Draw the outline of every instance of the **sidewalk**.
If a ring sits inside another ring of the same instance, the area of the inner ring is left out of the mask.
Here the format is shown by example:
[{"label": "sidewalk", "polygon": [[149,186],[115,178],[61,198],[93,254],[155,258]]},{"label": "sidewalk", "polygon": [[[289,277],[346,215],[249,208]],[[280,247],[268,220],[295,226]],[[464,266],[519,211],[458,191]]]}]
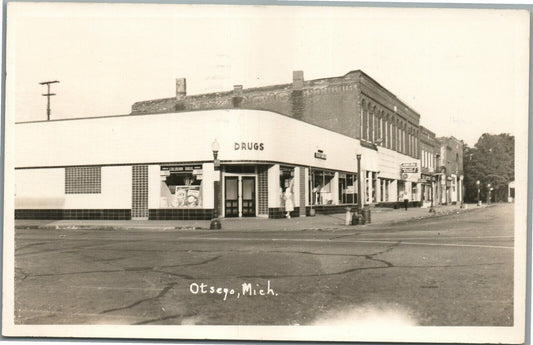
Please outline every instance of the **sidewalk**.
[{"label": "sidewalk", "polygon": [[[209,230],[210,221],[193,221],[171,220],[156,221],[140,220],[54,220],[15,220],[15,229],[60,229],[83,230],[141,230],[164,231],[189,230]],[[319,214],[313,217],[299,217],[288,219],[242,218],[221,218],[222,230],[215,231],[237,231],[246,230],[279,231],[283,230],[292,231],[315,230],[352,229],[364,229],[370,225],[345,226],[345,214],[323,215]],[[394,223],[417,219],[440,216],[453,213],[464,212],[482,208],[488,206],[465,205],[465,208],[460,208],[459,205],[435,206],[435,214],[429,212],[429,208],[410,208],[406,211],[402,209],[378,208],[371,208],[371,224],[381,224]]]}]

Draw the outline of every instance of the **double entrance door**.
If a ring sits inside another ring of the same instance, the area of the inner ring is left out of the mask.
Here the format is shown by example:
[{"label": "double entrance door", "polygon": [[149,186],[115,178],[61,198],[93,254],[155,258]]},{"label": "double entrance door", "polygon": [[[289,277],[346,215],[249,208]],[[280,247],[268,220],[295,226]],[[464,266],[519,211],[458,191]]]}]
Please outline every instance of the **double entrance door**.
[{"label": "double entrance door", "polygon": [[225,217],[255,217],[256,215],[255,176],[247,176],[240,175],[236,176],[226,176],[224,180],[225,190],[224,195]]}]

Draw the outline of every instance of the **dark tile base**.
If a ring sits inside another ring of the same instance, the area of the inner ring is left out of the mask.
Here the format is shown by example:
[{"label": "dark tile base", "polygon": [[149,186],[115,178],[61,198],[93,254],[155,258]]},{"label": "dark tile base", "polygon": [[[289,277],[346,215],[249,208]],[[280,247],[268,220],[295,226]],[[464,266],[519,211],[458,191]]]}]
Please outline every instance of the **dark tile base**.
[{"label": "dark tile base", "polygon": [[[376,204],[375,207],[381,207],[399,209],[397,208],[402,208],[405,206],[404,205],[403,201],[396,201],[394,202],[381,202]],[[409,207],[419,207],[421,206],[421,202],[419,201],[409,201],[408,206]]]},{"label": "dark tile base", "polygon": [[[333,214],[346,213],[346,207],[350,207],[353,211],[356,206],[356,204],[345,204],[343,205],[316,205],[312,206],[312,208],[315,212],[317,214]],[[306,215],[309,216],[310,214],[311,207],[307,205],[306,210]]]},{"label": "dark tile base", "polygon": [[211,220],[214,216],[214,209],[178,209],[167,208],[163,209],[149,209],[149,220]]},{"label": "dark tile base", "polygon": [[[274,219],[278,219],[285,218],[286,212],[283,208],[269,208],[268,211],[268,218]],[[294,207],[294,210],[290,212],[291,219],[292,218],[301,216],[299,214],[300,207]]]},{"label": "dark tile base", "polygon": [[131,220],[131,209],[15,209],[15,219],[39,219],[62,220]]}]

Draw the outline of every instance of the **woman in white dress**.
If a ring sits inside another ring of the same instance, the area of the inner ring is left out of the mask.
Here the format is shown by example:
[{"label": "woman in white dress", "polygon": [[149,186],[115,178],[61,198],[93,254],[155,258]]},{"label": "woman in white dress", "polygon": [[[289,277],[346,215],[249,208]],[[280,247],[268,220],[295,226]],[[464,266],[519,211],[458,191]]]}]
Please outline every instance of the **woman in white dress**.
[{"label": "woman in white dress", "polygon": [[293,179],[291,179],[288,186],[285,191],[285,204],[286,218],[291,218],[290,215],[290,211],[291,213],[294,209],[293,194]]}]

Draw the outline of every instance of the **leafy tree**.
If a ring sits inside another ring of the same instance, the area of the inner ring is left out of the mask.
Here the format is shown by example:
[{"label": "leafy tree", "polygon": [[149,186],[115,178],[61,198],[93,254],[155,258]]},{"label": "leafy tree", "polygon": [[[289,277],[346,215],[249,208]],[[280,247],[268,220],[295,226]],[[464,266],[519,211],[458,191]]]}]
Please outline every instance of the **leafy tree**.
[{"label": "leafy tree", "polygon": [[492,135],[485,133],[479,139],[473,148],[464,145],[464,173],[465,201],[470,202],[477,202],[477,189],[476,181],[480,180],[480,199],[486,202],[488,195],[488,183],[493,189],[491,196],[492,201],[507,201],[508,183],[514,180],[514,136],[507,134]]}]

